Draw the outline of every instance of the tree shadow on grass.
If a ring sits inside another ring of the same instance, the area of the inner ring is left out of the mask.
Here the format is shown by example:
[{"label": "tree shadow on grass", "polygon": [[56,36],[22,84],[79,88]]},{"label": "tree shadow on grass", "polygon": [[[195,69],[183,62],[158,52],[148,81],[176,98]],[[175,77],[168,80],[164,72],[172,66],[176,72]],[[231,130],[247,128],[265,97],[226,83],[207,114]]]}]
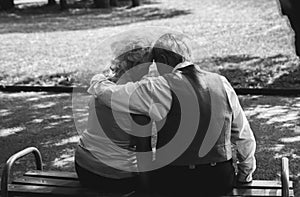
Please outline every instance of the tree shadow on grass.
[{"label": "tree shadow on grass", "polygon": [[281,54],[267,57],[263,57],[244,55],[233,55],[222,57],[212,57],[206,58],[198,62],[203,69],[218,73],[226,77],[233,86],[237,88],[300,88],[300,77],[299,60],[289,56]]},{"label": "tree shadow on grass", "polygon": [[261,96],[249,97],[244,96],[240,97],[241,103],[244,108],[257,142],[256,158],[257,160],[257,169],[254,178],[257,179],[267,179],[271,180],[276,179],[280,180],[280,176],[281,168],[280,169],[281,158],[284,156],[289,158],[290,179],[294,181],[294,185],[296,196],[300,195],[300,165],[299,167],[300,159],[300,97],[296,98],[291,98],[267,96]]},{"label": "tree shadow on grass", "polygon": [[[74,149],[77,143],[78,137],[77,131],[81,132],[84,129],[87,118],[87,103],[90,96],[79,94],[74,96],[72,101],[71,94],[22,93],[8,94],[1,93],[0,96],[0,126],[0,172],[1,174],[4,163],[12,154],[29,146],[36,146],[41,152],[43,157],[45,170],[55,170],[74,171]],[[295,181],[296,185],[297,196],[299,194],[300,160],[300,98],[291,98],[268,96],[241,96],[240,100],[250,123],[256,138],[257,144],[256,159],[257,157],[257,168],[254,179],[279,179],[280,169],[280,158],[284,156],[288,157],[290,161],[291,180]],[[16,171],[15,176],[21,175],[26,170],[34,168],[33,156],[29,156],[19,161],[14,169]]]},{"label": "tree shadow on grass", "polygon": [[79,3],[75,4],[69,5],[69,9],[65,11],[59,11],[58,5],[50,6],[45,5],[25,8],[23,9],[17,9],[10,13],[0,13],[0,34],[13,33],[30,33],[43,32],[64,31],[81,30],[94,29],[111,26],[116,26],[129,24],[138,22],[163,19],[176,17],[177,16],[190,14],[189,10],[172,9],[162,8],[158,6],[147,4],[131,9],[126,9],[126,7],[121,7],[106,9],[100,9],[92,8],[89,6],[81,5]]},{"label": "tree shadow on grass", "polygon": [[283,74],[274,80],[273,83],[268,86],[269,87],[279,87],[279,86],[283,88],[299,88],[300,86],[300,63],[299,63],[293,67],[291,71]]},{"label": "tree shadow on grass", "polygon": [[[218,73],[226,77],[234,88],[300,88],[300,72],[299,61],[288,56],[280,54],[279,55],[267,57],[263,57],[244,55],[233,55],[222,57],[212,57],[203,59],[197,63],[202,69]],[[51,75],[44,75],[33,78],[28,77],[15,83],[14,85],[53,85],[76,86],[88,87],[90,79],[94,75],[95,71],[87,70],[84,72],[79,72],[59,73]],[[4,76],[2,80],[6,80]]]},{"label": "tree shadow on grass", "polygon": [[[46,170],[57,170],[74,171],[73,153],[79,138],[78,129],[84,130],[88,114],[88,108],[87,104],[90,96],[84,95],[80,104],[74,108],[72,105],[72,94],[57,94],[35,93],[23,93],[5,94],[1,93],[0,96],[0,124],[0,174],[1,174],[4,163],[12,154],[25,148],[31,146],[37,147],[41,152]],[[33,157],[29,156],[17,162],[16,171],[15,175],[19,175],[26,170],[35,168]],[[74,116],[76,119],[77,125],[74,121]]]}]

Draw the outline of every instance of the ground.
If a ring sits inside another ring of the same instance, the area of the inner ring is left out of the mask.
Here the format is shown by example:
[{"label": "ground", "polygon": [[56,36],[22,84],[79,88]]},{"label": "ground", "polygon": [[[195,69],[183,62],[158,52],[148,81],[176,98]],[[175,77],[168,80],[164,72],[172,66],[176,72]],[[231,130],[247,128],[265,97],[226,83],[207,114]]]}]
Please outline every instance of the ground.
[{"label": "ground", "polygon": [[[6,159],[15,152],[29,146],[36,146],[42,152],[45,170],[57,170],[74,171],[74,160],[73,156],[75,147],[78,139],[78,133],[82,132],[86,124],[87,116],[87,104],[89,96],[85,94],[58,94],[36,93],[16,93],[12,94],[0,93],[1,124],[0,135],[0,169],[2,168]],[[300,97],[296,98],[265,96],[240,96],[239,98],[249,120],[257,141],[257,149],[256,153],[257,163],[257,169],[254,175],[254,179],[279,179],[280,175],[280,157],[285,156],[289,157],[290,166],[291,180],[295,181],[297,188],[299,177],[300,147],[299,140],[300,118],[299,114],[300,108]],[[32,157],[31,159],[23,158],[16,168],[16,176],[26,169],[34,168]]]},{"label": "ground", "polygon": [[[196,62],[205,69],[220,73],[226,76],[235,87],[300,87],[299,75],[299,61],[295,55],[292,43],[293,34],[285,17],[281,16],[275,0],[191,0],[187,1],[171,0],[159,0],[145,2],[143,6],[132,9],[126,9],[122,7],[105,10],[79,7],[81,1],[75,1],[71,9],[63,12],[45,7],[40,8],[18,9],[10,13],[0,12],[0,84],[30,84],[53,85],[63,83],[70,85],[87,85],[91,75],[101,70],[105,62],[97,52],[103,40],[109,36],[128,29],[147,26],[165,26],[187,34],[198,42]],[[11,154],[28,146],[37,146],[41,151],[44,159],[45,169],[65,170],[73,171],[73,157],[74,147],[78,138],[77,130],[82,131],[87,115],[86,107],[72,111],[72,94],[23,93],[9,94],[1,93],[0,98],[0,170],[3,166],[3,163]],[[257,139],[257,170],[255,174],[255,179],[278,179],[280,157],[287,156],[290,160],[291,179],[296,182],[296,194],[300,196],[299,187],[299,166],[300,98],[286,97],[242,96],[240,99]],[[17,168],[17,175],[24,166],[30,167],[32,160],[23,159]],[[19,8],[28,5],[20,0],[16,2]],[[86,95],[77,95],[81,100],[86,101]],[[73,120],[73,111],[77,120],[77,126]],[[35,1],[39,4],[46,3],[41,1]]]}]

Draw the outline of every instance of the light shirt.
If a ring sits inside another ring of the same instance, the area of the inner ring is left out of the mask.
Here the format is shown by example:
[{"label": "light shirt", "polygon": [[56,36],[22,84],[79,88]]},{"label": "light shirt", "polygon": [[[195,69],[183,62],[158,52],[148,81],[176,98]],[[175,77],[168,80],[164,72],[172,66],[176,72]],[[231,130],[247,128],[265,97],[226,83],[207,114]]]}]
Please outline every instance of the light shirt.
[{"label": "light shirt", "polygon": [[[121,132],[131,133],[133,129],[127,116],[120,112],[116,112],[113,118],[118,117],[118,122],[112,121],[110,110],[103,104],[95,104],[96,100],[91,97],[87,128],[80,136],[79,146],[77,147],[75,155],[76,161],[80,166],[94,173],[105,177],[117,179],[126,178],[136,175],[131,172],[138,172],[136,154],[134,150],[130,151],[129,147],[130,145],[130,135]],[[104,117],[99,120],[99,114]],[[119,125],[123,129],[119,130]],[[112,136],[114,137],[108,137],[108,134]],[[100,109],[96,109],[99,107],[100,105]],[[97,113],[96,110],[100,110]]]},{"label": "light shirt", "polygon": [[[93,84],[90,88],[91,91],[108,106],[117,111],[129,113],[142,114],[147,115],[156,121],[160,121],[166,117],[171,107],[172,101],[172,97],[169,84],[163,76],[151,77],[144,77],[141,81],[135,82],[129,82],[122,85],[118,85],[108,80],[103,76],[97,78],[100,79]],[[236,145],[238,164],[238,180],[241,182],[248,182],[252,181],[252,175],[256,168],[256,162],[254,154],[255,154],[256,144],[254,136],[244,112],[239,102],[237,95],[232,87],[225,77],[221,76],[222,83],[223,82],[233,116],[231,132],[231,140],[232,144]],[[177,69],[192,65],[190,62],[185,62],[176,66],[172,72],[177,74],[181,72]]]},{"label": "light shirt", "polygon": [[[79,143],[75,153],[76,162],[82,167],[96,174],[109,178],[120,179],[135,176],[138,171],[136,152],[128,149],[130,145],[131,141],[129,134],[135,130],[132,121],[130,114],[119,111],[113,111],[105,106],[103,102],[95,97],[96,95],[95,88],[98,82],[107,78],[102,75],[95,75],[91,81],[91,87],[87,92],[94,96],[90,98],[89,109],[89,114],[87,126],[87,129],[81,134]],[[143,127],[143,131],[149,135],[151,132],[151,125]],[[154,76],[155,73],[149,71],[148,76]],[[114,137],[108,137],[105,131],[110,133],[108,134]],[[132,79],[126,78],[126,82]],[[111,128],[106,128],[108,126]],[[125,132],[127,133],[120,133]]]}]

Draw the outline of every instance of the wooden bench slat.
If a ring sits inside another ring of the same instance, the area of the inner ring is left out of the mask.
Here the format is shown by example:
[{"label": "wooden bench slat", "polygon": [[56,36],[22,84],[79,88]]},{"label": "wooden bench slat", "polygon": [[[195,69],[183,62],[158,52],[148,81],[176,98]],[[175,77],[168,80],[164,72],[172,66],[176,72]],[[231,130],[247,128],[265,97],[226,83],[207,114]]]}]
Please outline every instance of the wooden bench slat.
[{"label": "wooden bench slat", "polygon": [[44,171],[36,170],[32,170],[25,173],[24,176],[39,177],[50,178],[61,179],[78,180],[78,176],[77,176],[76,172],[72,172],[54,171]]},{"label": "wooden bench slat", "polygon": [[35,196],[78,196],[103,197],[120,197],[123,195],[119,194],[106,194],[95,191],[89,190],[91,189],[79,188],[74,188],[68,187],[64,188],[60,187],[42,186],[26,185],[22,185],[10,184],[9,183],[8,188],[10,195],[18,195]]},{"label": "wooden bench slat", "polygon": [[[9,184],[8,187],[9,193],[12,195],[22,195],[26,194],[26,196],[47,196],[51,195],[62,196],[82,196],[105,197],[120,197],[123,195],[119,194],[106,194],[94,191],[92,191],[89,189],[84,188],[80,187],[61,187],[45,186],[29,185]],[[234,189],[232,193],[225,196],[223,197],[238,196],[252,196],[261,197],[265,196],[274,197],[281,196],[281,189]],[[294,196],[293,190],[291,188],[290,193],[290,197]]]},{"label": "wooden bench slat", "polygon": [[24,176],[13,180],[13,182],[11,183],[15,184],[32,185],[47,186],[66,187],[81,187],[80,183],[78,180],[74,180],[66,179],[67,180],[62,179],[50,178],[40,177],[36,177]]},{"label": "wooden bench slat", "polygon": [[[29,171],[23,175],[26,175],[24,176],[43,177],[48,178],[63,179],[67,179],[78,180],[78,177],[76,173],[74,172],[70,172],[50,171],[45,171],[31,170],[33,171]],[[255,188],[259,189],[268,188],[280,189],[281,187],[281,183],[280,181],[264,180],[255,180],[251,183],[240,185],[239,185],[235,188]],[[293,187],[292,182],[291,180],[289,183],[289,188],[291,188]]]},{"label": "wooden bench slat", "polygon": [[[279,189],[282,188],[281,181],[267,180],[254,180],[250,183],[234,186],[237,188],[251,188],[255,189],[254,188],[258,189],[269,188]],[[289,188],[293,188],[293,182],[291,181],[289,181]]]},{"label": "wooden bench slat", "polygon": [[[111,197],[118,197],[122,194],[105,194],[81,187],[76,172],[45,171],[33,170],[24,174],[24,176],[15,180],[14,180],[13,184],[9,184],[9,190],[11,194],[16,195],[21,195],[25,194],[28,196],[47,196],[51,195],[62,196],[88,196]],[[272,197],[281,196],[281,181],[258,180],[254,180],[252,183],[248,184],[240,185],[235,188],[232,193],[227,195],[226,197],[239,196],[257,196],[255,197],[271,196]],[[289,182],[290,192],[290,196],[293,197],[294,196],[292,181]]]},{"label": "wooden bench slat", "polygon": [[[274,197],[281,196],[281,189],[237,189],[235,188],[229,196],[252,196],[261,197],[265,196]],[[294,195],[292,188],[290,191],[290,197],[293,197]]]},{"label": "wooden bench slat", "polygon": [[[60,179],[58,178],[67,179],[73,179],[78,180],[78,177],[76,173],[74,172],[69,172],[51,171],[46,171],[32,170],[27,172],[23,175],[27,176],[42,177],[55,178]],[[238,188],[250,188],[248,187],[255,188],[281,188],[281,183],[280,181],[268,180],[255,180],[251,183],[240,185],[239,184]],[[289,182],[289,187],[292,188],[292,181]]]},{"label": "wooden bench slat", "polygon": [[[58,179],[55,177],[48,178],[42,177],[37,177],[25,176],[14,180],[13,183],[20,184],[31,184],[42,185],[68,187],[79,187],[81,186],[79,181],[77,180],[69,180],[68,178],[65,180],[60,178]],[[238,188],[251,189],[249,188],[256,189],[279,189],[282,187],[280,181],[270,181],[258,180],[254,180],[252,183],[240,185],[239,185],[234,188]],[[288,187],[292,188],[292,181],[291,180]]]}]

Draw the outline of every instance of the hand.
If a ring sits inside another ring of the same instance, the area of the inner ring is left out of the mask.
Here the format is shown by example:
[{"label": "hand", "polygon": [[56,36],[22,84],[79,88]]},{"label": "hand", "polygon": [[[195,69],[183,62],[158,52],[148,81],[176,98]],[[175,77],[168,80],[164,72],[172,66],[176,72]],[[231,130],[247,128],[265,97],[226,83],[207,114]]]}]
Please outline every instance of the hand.
[{"label": "hand", "polygon": [[100,73],[102,74],[97,74],[94,76],[92,78],[90,82],[90,84],[92,84],[96,82],[100,82],[106,80],[107,78],[104,74]]},{"label": "hand", "polygon": [[252,183],[252,179],[250,182],[246,182],[238,181],[237,179],[236,184],[236,185],[240,185]]},{"label": "hand", "polygon": [[113,77],[114,73],[113,72],[110,68],[103,70],[103,72],[102,72],[104,76],[107,76],[105,77],[109,78]]},{"label": "hand", "polygon": [[235,180],[234,181],[236,185],[239,185],[248,184],[252,182],[252,176],[247,176],[247,177],[240,175],[242,174],[238,174],[235,176]]}]

